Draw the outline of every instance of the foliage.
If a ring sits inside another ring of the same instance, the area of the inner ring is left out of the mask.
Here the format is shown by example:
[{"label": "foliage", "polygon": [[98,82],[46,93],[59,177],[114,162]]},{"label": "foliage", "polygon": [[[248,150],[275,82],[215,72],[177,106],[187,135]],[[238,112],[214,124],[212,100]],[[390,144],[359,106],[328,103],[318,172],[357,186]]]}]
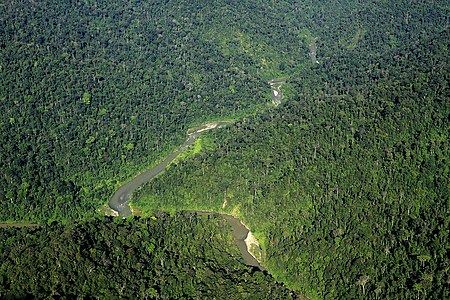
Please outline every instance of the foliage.
[{"label": "foliage", "polygon": [[[282,34],[285,22],[273,27],[275,13],[267,14],[268,9],[261,1],[256,8],[247,6],[237,9],[236,3],[224,4],[207,1],[166,1],[162,4],[151,1],[77,1],[51,2],[6,1],[0,8],[0,54],[2,58],[0,69],[0,164],[3,174],[0,178],[0,220],[33,220],[76,219],[94,214],[96,208],[105,203],[119,185],[173,151],[184,139],[187,128],[205,121],[238,117],[255,111],[270,100],[270,92],[259,71],[278,73],[278,62],[285,58],[276,58],[277,45],[296,42],[294,37],[285,38]],[[239,33],[253,42],[242,49],[233,41],[227,44],[230,53],[224,55],[217,39]],[[270,66],[255,65],[261,50],[272,49],[266,55],[272,57]],[[221,29],[225,22],[230,27],[214,40],[211,34],[212,28]],[[242,28],[242,16],[254,10],[259,18],[250,19]],[[261,35],[258,30],[273,31],[273,36]],[[289,56],[297,57],[302,50],[296,48]]]},{"label": "foliage", "polygon": [[[284,299],[288,292],[269,277],[245,268],[234,256],[227,235],[218,229],[221,222],[183,215],[162,216],[156,220],[100,220],[78,223],[72,221],[92,217],[120,184],[161,159],[183,142],[187,128],[209,120],[237,119],[236,125],[206,133],[191,152],[173,163],[163,175],[141,190],[135,203],[150,217],[155,210],[206,209],[237,213],[262,242],[269,270],[280,280],[314,298],[402,298],[449,299],[449,156],[449,1],[413,1],[291,0],[147,1],[103,0],[43,1],[5,0],[0,7],[0,221],[67,222],[67,227],[55,224],[39,229],[2,229],[1,297],[56,296],[110,297],[108,293],[167,298],[221,296],[230,291],[243,298],[259,294]],[[286,76],[291,79],[282,87],[286,102],[277,108],[265,104],[270,101],[269,79]],[[40,283],[36,274],[44,274],[48,280]],[[191,222],[198,225],[192,234]]]},{"label": "foliage", "polygon": [[95,298],[110,299],[115,298],[190,299],[223,298],[238,299],[298,299],[298,295],[275,281],[271,276],[245,266],[239,257],[239,252],[233,241],[227,224],[221,217],[207,216],[200,216],[190,213],[179,213],[172,216],[161,214],[156,218],[148,219],[99,219],[63,226],[56,223],[38,228],[16,228],[0,229],[0,298],[5,299],[16,299],[30,297],[41,299],[48,298]]},{"label": "foliage", "polygon": [[[314,76],[292,78],[290,84],[298,91],[297,96],[278,108],[244,119],[232,126],[210,133],[216,149],[198,153],[195,157],[181,161],[142,190],[135,204],[150,212],[156,209],[208,209],[217,211],[238,212],[251,229],[263,236],[268,268],[276,278],[296,289],[306,291],[308,296],[331,299],[342,298],[409,298],[444,299],[449,297],[448,291],[450,246],[448,240],[450,221],[449,191],[450,121],[448,46],[450,35],[447,28],[423,40],[416,40],[376,57],[365,56],[367,48],[332,58],[317,69]],[[227,206],[222,208],[226,197]]]}]

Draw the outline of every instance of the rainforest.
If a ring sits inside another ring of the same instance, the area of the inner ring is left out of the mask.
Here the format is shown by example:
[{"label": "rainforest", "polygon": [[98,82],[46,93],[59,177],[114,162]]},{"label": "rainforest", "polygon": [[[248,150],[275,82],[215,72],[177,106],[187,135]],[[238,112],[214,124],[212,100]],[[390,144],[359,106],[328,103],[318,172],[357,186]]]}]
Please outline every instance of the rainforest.
[{"label": "rainforest", "polygon": [[448,1],[263,0],[140,0],[2,0],[0,10],[0,299],[450,299],[450,6]]}]

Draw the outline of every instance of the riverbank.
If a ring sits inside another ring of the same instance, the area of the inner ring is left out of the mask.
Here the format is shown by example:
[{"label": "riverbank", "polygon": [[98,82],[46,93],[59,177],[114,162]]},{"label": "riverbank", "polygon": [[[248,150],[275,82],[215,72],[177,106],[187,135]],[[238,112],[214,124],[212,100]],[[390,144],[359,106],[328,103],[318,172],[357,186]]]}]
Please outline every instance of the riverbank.
[{"label": "riverbank", "polygon": [[257,247],[261,251],[259,243],[253,235],[250,230],[239,218],[235,216],[230,214],[220,213],[203,210],[194,210],[195,213],[202,215],[218,215],[225,219],[232,228],[232,234],[236,244],[237,245],[246,264],[257,268],[262,271],[266,271],[264,267],[261,264],[262,259],[261,255],[256,254],[250,249]]},{"label": "riverbank", "polygon": [[[194,127],[187,130],[187,139],[179,148],[154,167],[147,170],[119,188],[108,203],[110,210],[108,214],[112,215],[125,217],[133,215],[129,203],[132,198],[133,192],[162,173],[172,161],[185,151],[188,147],[194,143],[203,132],[225,126],[234,122],[210,122]],[[244,260],[249,265],[258,268],[262,271],[265,271],[261,264],[263,253],[259,243],[248,227],[244,224],[234,215],[208,211],[196,210],[195,212],[199,214],[217,214],[224,218],[232,228],[232,234]],[[272,90],[272,103],[276,106],[280,104],[283,98],[281,87],[290,77],[274,78],[268,82]],[[225,197],[223,208],[228,204]]]},{"label": "riverbank", "polygon": [[152,168],[149,169],[140,174],[119,188],[112,197],[108,203],[109,207],[119,215],[124,217],[131,216],[131,211],[128,204],[132,197],[133,192],[138,188],[162,173],[173,160],[195,142],[202,133],[212,129],[219,128],[230,124],[233,122],[210,122],[200,126],[196,127],[187,131],[188,138],[186,140],[177,150],[173,152],[161,162]]},{"label": "riverbank", "polygon": [[[231,124],[233,122],[209,122],[202,125],[189,129],[187,132],[188,137],[181,147],[172,153],[160,163],[139,175],[118,189],[108,203],[109,210],[105,207],[102,211],[109,215],[127,217],[133,214],[129,205],[132,195],[135,190],[151,180],[161,174],[170,163],[187,149],[204,132]],[[215,212],[198,210],[193,212],[200,214],[209,214],[207,215],[217,214],[224,218],[232,228],[232,234],[236,244],[237,245],[246,264],[257,268],[262,271],[266,270],[259,264],[262,258],[260,245],[247,226],[240,221],[235,215],[225,214]]]}]

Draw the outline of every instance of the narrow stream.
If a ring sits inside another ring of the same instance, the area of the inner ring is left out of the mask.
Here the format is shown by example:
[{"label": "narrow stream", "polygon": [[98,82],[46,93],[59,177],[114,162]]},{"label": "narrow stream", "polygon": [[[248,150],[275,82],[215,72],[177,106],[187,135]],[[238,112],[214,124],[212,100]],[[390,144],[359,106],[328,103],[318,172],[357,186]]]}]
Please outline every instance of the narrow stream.
[{"label": "narrow stream", "polygon": [[272,103],[277,106],[280,104],[281,104],[283,97],[281,89],[281,85],[286,82],[289,78],[287,77],[283,77],[285,78],[278,78],[268,81],[268,83],[271,87],[272,91]]}]

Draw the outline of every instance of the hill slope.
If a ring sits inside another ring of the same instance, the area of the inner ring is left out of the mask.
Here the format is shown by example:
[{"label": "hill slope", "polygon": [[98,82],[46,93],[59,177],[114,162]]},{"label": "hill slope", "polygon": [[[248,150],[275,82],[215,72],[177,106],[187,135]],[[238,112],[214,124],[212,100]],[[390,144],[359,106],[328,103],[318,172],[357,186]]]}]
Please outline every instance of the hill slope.
[{"label": "hill slope", "polygon": [[266,265],[276,278],[317,298],[356,298],[364,296],[371,298],[418,297],[440,299],[449,297],[447,286],[450,249],[448,244],[450,179],[450,149],[449,144],[450,120],[448,47],[449,31],[445,30],[420,42],[415,42],[387,53],[366,65],[359,65],[357,59],[347,54],[332,59],[316,72],[322,83],[312,85],[304,78],[291,80],[291,90],[299,91],[298,96],[280,107],[244,120],[204,138],[213,148],[179,163],[143,189],[135,205],[151,211],[155,209],[206,209],[238,213],[263,242],[266,253]]},{"label": "hill slope", "polygon": [[273,280],[271,276],[254,270],[242,264],[238,249],[234,246],[228,225],[221,217],[200,217],[193,214],[182,213],[171,216],[163,214],[150,220],[131,219],[127,220],[98,219],[64,226],[55,223],[40,228],[0,229],[0,256],[2,263],[0,267],[0,295],[1,299],[46,298],[95,298],[104,299],[119,298],[198,299],[231,297],[233,299],[253,299],[253,295],[261,299],[296,299],[300,296]]},{"label": "hill slope", "polygon": [[[132,252],[141,249],[138,242],[123,242],[128,233],[134,237],[134,221],[119,227],[107,220],[84,223],[78,220],[93,217],[121,183],[162,159],[184,140],[186,129],[208,120],[235,119],[236,125],[202,136],[198,154],[188,155],[143,190],[135,203],[150,217],[155,210],[206,209],[238,213],[263,244],[268,269],[281,281],[316,298],[448,298],[449,235],[449,76],[448,71],[449,1],[295,1],[229,0],[163,1],[88,0],[58,1],[2,1],[0,8],[0,221],[66,222],[68,227],[56,226],[40,230],[26,229],[6,233],[5,251],[15,251],[1,268],[2,295],[16,293],[10,280],[22,279],[22,271],[34,271],[27,260],[17,269],[10,262],[19,263],[28,239],[41,238],[31,249],[43,249],[54,235],[86,233],[91,247],[103,242],[89,224],[100,227],[105,235],[124,230],[115,248],[101,253],[76,250],[87,241],[82,238],[71,242],[76,261],[90,266],[116,256],[114,251],[130,250],[127,271],[135,268]],[[239,272],[219,268],[209,275],[238,287],[255,275],[254,288],[266,292],[273,287],[280,299],[291,293],[260,273],[253,273],[228,256],[220,266],[232,263]],[[185,224],[186,218],[164,218],[154,229],[164,238],[177,230],[198,232]],[[285,103],[276,109],[270,106],[269,79],[290,76],[290,81],[282,86]],[[195,251],[181,249],[183,259],[193,263],[205,256],[203,238],[183,236],[183,245],[191,242]],[[57,285],[41,287],[25,280],[23,295],[65,291]],[[96,287],[110,288],[103,280],[78,282],[70,294],[80,290],[95,296]],[[44,257],[38,258],[68,284],[76,270],[58,273],[60,266]],[[158,256],[176,265],[176,273],[184,269],[165,250],[181,243],[169,238]],[[199,286],[188,283],[174,290],[178,297],[189,296]],[[174,278],[168,273],[162,273],[150,294]],[[222,286],[209,286],[195,295],[202,297]],[[201,225],[215,232],[213,220]],[[67,246],[58,237],[51,247]],[[134,292],[143,285],[129,280]],[[101,269],[98,276],[115,276]]]}]

